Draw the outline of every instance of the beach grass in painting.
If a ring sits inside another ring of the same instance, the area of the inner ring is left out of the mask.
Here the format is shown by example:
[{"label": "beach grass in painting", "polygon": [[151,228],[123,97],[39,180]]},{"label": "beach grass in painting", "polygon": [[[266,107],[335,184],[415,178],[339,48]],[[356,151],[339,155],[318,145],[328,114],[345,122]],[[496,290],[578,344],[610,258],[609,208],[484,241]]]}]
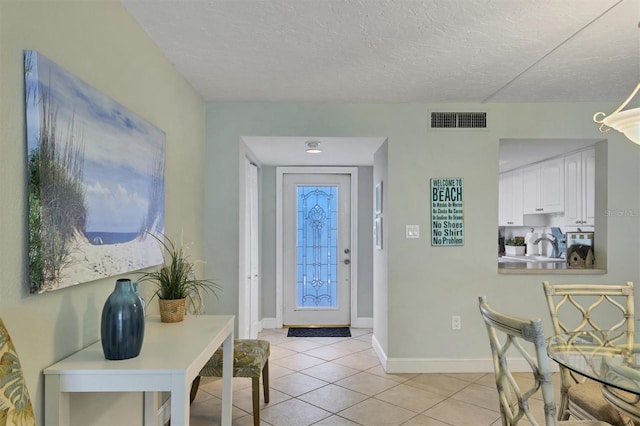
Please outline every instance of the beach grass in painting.
[{"label": "beach grass in painting", "polygon": [[164,228],[164,159],[165,137],[163,132],[63,69],[38,52],[27,49],[24,53],[27,142],[29,253],[29,285],[32,293],[41,293],[161,264],[163,260],[161,249],[152,235],[162,239]]}]

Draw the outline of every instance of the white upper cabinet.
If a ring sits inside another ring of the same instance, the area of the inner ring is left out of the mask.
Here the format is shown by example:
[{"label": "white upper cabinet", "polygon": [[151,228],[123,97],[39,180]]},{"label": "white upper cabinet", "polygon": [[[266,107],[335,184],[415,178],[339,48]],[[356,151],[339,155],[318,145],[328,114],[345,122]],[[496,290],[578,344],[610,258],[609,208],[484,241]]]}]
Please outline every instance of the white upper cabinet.
[{"label": "white upper cabinet", "polygon": [[533,214],[542,213],[540,203],[540,165],[537,165],[527,167],[523,171],[523,214]]},{"label": "white upper cabinet", "polygon": [[565,158],[565,225],[570,227],[591,226],[595,225],[595,149],[593,148],[570,155]]},{"label": "white upper cabinet", "polygon": [[543,162],[523,169],[523,214],[530,214],[562,213],[564,210],[564,192],[565,188],[564,169],[564,158],[562,157]]},{"label": "white upper cabinet", "polygon": [[541,174],[542,180],[541,187],[542,207],[545,213],[549,213],[564,212],[564,157],[559,159],[551,160],[541,164]]},{"label": "white upper cabinet", "polygon": [[518,169],[513,171],[500,174],[499,179],[499,226],[523,226],[523,211],[522,170]]}]

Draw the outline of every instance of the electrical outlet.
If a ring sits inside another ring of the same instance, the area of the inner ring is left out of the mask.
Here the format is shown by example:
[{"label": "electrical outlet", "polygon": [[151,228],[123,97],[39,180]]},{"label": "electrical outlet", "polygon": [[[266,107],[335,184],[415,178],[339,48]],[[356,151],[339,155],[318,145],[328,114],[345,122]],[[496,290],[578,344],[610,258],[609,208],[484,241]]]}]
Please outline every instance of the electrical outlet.
[{"label": "electrical outlet", "polygon": [[460,330],[461,328],[461,317],[455,315],[451,317],[451,326],[452,330]]}]

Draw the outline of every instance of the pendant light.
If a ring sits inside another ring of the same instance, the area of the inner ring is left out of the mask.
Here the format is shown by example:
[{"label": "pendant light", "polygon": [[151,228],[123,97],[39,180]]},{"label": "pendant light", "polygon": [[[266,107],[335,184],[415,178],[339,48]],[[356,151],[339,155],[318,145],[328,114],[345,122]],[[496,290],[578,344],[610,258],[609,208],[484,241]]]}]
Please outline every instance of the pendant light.
[{"label": "pendant light", "polygon": [[628,139],[637,144],[640,144],[640,107],[621,111],[627,105],[640,89],[640,82],[638,84],[627,99],[613,112],[607,116],[604,112],[599,112],[594,115],[593,119],[599,126],[600,132],[604,133],[608,131],[612,128],[624,134]]}]

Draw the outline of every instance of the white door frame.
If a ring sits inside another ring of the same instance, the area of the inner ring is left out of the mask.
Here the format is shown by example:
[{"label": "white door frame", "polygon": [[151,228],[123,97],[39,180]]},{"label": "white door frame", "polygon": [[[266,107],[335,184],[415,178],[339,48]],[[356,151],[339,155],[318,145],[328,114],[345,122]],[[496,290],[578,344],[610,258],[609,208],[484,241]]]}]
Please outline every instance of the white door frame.
[{"label": "white door frame", "polygon": [[[247,199],[247,191],[252,183],[247,175],[249,167],[252,173],[258,173],[259,166],[247,157],[243,157],[242,162],[242,169],[241,180],[244,184],[240,185],[239,231],[238,308],[238,338],[245,339],[255,339],[261,328],[259,320],[259,304],[260,278],[259,255],[260,227],[259,216],[253,218],[258,220],[250,223],[249,212],[259,215],[259,199],[252,210]],[[259,183],[257,180],[253,182],[255,195],[259,197]],[[250,228],[256,228],[253,235]],[[253,259],[256,264],[252,264]]]},{"label": "white door frame", "polygon": [[246,256],[250,265],[245,265],[245,269],[247,273],[249,296],[249,312],[248,316],[249,326],[249,338],[256,339],[259,331],[259,305],[260,299],[259,295],[260,285],[260,259],[259,246],[260,242],[259,205],[258,168],[255,163],[251,162],[248,159],[246,164],[249,169],[247,176],[247,187],[251,200],[247,200],[248,204],[246,217],[249,222],[246,226],[250,229],[250,236],[245,236],[247,243],[250,247],[245,247]]},{"label": "white door frame", "polygon": [[283,277],[284,271],[283,240],[283,179],[285,174],[349,174],[351,178],[351,258],[350,322],[355,325],[357,317],[357,292],[358,238],[357,218],[358,214],[358,167],[276,167],[276,174],[276,288],[276,328],[283,327],[284,291]]}]

